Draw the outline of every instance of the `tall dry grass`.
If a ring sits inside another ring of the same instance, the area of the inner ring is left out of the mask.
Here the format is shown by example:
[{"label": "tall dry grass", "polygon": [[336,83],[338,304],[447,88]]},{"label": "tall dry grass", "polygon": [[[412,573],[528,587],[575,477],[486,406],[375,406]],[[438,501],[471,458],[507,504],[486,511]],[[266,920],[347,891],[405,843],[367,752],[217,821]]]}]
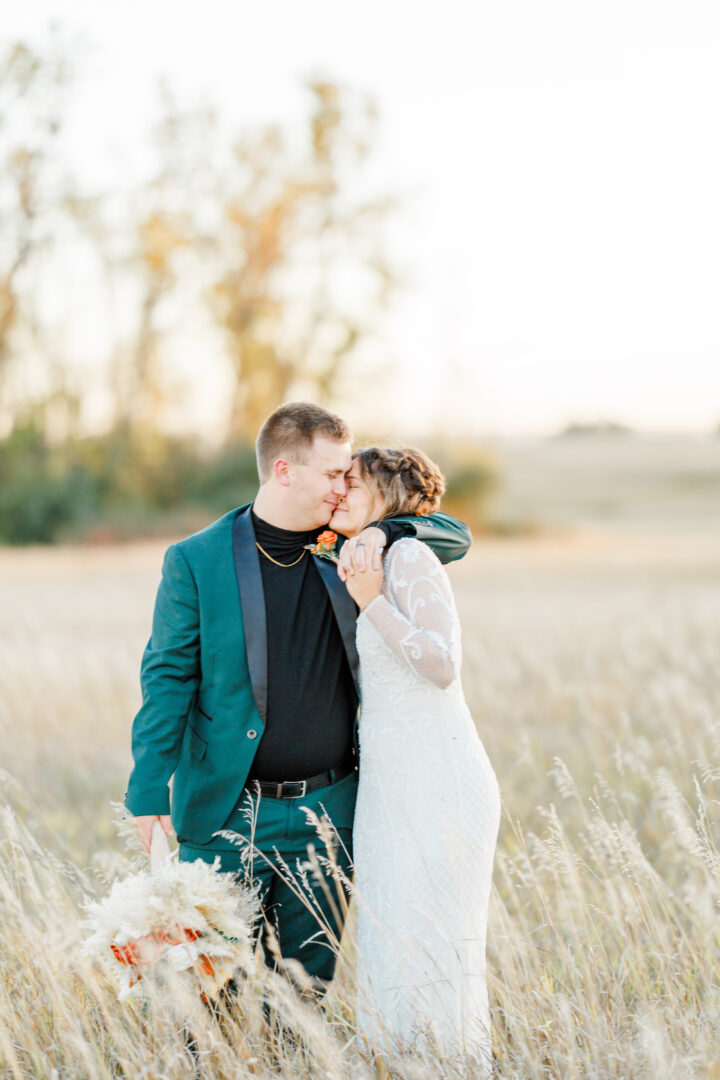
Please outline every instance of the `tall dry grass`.
[{"label": "tall dry grass", "polygon": [[[488,969],[497,1077],[695,1078],[720,1076],[718,782],[720,778],[720,557],[712,546],[681,547],[681,538],[650,546],[620,537],[606,543],[479,545],[471,559],[451,570],[464,624],[465,689],[501,783],[505,815],[498,848],[489,934]],[[4,802],[0,877],[0,1077],[192,1077],[182,1021],[168,1000],[123,1004],[81,953],[83,900],[104,894],[112,877],[130,868],[112,827],[108,803],[122,795],[127,772],[129,723],[138,702],[137,670],[159,567],[159,549],[151,546],[112,551],[0,553],[0,725]],[[352,1012],[352,933],[343,949],[339,976],[323,1011],[296,998],[283,980],[270,974],[244,985],[235,1014],[218,1023],[201,1006],[190,1021],[205,1076],[409,1077],[474,1076],[476,1066],[439,1057],[374,1058],[355,1036]],[[271,997],[281,1032],[268,1032],[261,995]]]}]

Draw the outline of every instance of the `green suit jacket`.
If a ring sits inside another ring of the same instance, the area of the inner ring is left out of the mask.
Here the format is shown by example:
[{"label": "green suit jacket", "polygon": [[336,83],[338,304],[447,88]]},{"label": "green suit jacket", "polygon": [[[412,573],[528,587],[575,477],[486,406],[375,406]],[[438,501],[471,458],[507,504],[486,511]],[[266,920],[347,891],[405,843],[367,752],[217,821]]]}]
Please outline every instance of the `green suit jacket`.
[{"label": "green suit jacket", "polygon": [[[265,727],[267,699],[267,655],[266,616],[259,559],[248,505],[230,512],[206,528],[167,549],[153,617],[152,633],[142,659],[141,676],[143,702],[132,726],[133,767],[126,794],[126,805],[134,816],[170,813],[170,782],[172,777],[172,822],[180,840],[204,844],[222,827],[239,798]],[[467,526],[439,512],[427,518],[398,518],[414,527],[418,538],[426,541],[444,563],[463,557],[471,544],[471,536]],[[332,562],[313,556],[331,600],[353,675],[357,681],[358,660],[355,644],[356,607]]]}]

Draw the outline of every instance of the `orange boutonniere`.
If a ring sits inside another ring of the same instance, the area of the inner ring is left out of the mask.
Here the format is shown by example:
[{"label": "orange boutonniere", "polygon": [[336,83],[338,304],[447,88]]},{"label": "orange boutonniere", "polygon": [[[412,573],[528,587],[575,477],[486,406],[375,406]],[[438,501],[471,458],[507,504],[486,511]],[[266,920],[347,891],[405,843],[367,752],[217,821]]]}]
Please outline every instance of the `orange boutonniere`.
[{"label": "orange boutonniere", "polygon": [[325,530],[318,536],[315,544],[306,545],[313,555],[324,558],[337,563],[338,559],[336,548],[337,540],[337,534],[330,530]]}]

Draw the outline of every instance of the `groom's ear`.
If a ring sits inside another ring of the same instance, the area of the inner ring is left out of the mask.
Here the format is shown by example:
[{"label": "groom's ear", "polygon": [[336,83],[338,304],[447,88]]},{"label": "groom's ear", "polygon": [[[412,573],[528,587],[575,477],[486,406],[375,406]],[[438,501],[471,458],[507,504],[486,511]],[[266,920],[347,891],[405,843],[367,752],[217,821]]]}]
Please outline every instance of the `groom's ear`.
[{"label": "groom's ear", "polygon": [[291,467],[289,462],[284,459],[278,459],[274,462],[273,469],[273,473],[276,480],[283,486],[289,486],[291,482]]}]

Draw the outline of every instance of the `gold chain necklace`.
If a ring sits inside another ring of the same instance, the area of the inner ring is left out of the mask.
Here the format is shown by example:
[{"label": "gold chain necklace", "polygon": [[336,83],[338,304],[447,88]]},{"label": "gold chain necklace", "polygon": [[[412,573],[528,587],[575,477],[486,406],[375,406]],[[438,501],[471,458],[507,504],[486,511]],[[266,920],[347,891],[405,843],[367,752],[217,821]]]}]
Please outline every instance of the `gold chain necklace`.
[{"label": "gold chain necklace", "polygon": [[288,564],[284,564],[276,560],[266,552],[262,546],[256,540],[256,546],[265,557],[275,565],[284,568],[289,568],[297,564],[304,556],[306,551],[304,548],[299,558]]}]

